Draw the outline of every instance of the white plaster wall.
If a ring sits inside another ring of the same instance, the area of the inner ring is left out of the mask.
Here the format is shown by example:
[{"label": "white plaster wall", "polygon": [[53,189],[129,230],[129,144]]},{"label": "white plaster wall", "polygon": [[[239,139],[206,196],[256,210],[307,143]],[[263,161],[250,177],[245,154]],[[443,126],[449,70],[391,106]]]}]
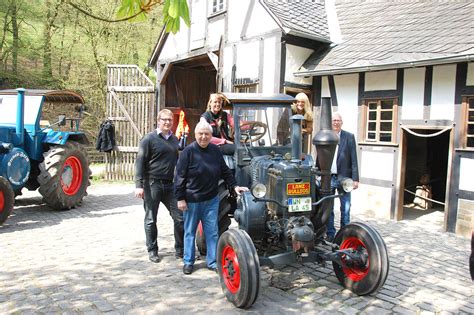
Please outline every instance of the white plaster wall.
[{"label": "white plaster wall", "polygon": [[403,106],[401,107],[402,111],[402,119],[423,119],[424,88],[424,84],[426,68],[415,68],[411,69],[405,69],[404,74],[403,97]]},{"label": "white plaster wall", "polygon": [[[251,1],[249,0],[241,0],[237,1],[227,1],[228,5],[229,19],[229,24],[228,40],[231,42],[240,41],[246,17]],[[258,1],[253,1],[254,5],[246,31],[243,35],[248,38],[254,37],[254,36],[267,33],[278,28],[278,26]]]},{"label": "white plaster wall", "polygon": [[321,82],[321,97],[329,97],[331,96],[330,93],[328,78],[327,76],[323,76]]},{"label": "white plaster wall", "polygon": [[167,39],[159,57],[159,61],[167,61],[171,59],[175,59],[179,55],[187,53],[189,49],[189,37],[190,29],[183,23],[181,26],[180,31],[175,34],[170,33]]},{"label": "white plaster wall", "polygon": [[206,39],[207,15],[207,0],[192,0],[192,6],[190,12],[191,23],[190,38],[190,50],[201,48],[205,45]]},{"label": "white plaster wall", "polygon": [[347,75],[338,75],[334,76],[335,85],[338,103],[338,110],[343,118],[343,129],[351,132],[355,134],[357,140],[358,112],[358,74],[349,74]]},{"label": "white plaster wall", "polygon": [[391,201],[391,188],[382,187],[370,185],[361,184],[359,188],[351,193],[351,215],[359,215],[363,218],[377,218],[390,219]]},{"label": "white plaster wall", "polygon": [[225,48],[224,46],[223,59],[223,86],[223,92],[232,92],[232,84],[231,80],[232,76],[233,56],[233,46],[226,46]]},{"label": "white plaster wall", "polygon": [[304,78],[306,77],[295,77],[293,74],[304,62],[311,54],[314,51],[311,49],[309,49],[292,45],[287,45],[286,56],[285,81],[302,84],[312,84],[312,78],[310,77]]},{"label": "white plaster wall", "polygon": [[209,26],[208,29],[208,37],[206,43],[207,46],[214,48],[214,46],[217,50],[220,40],[221,36],[225,35],[224,34],[225,28],[225,16],[223,15],[215,19],[210,20]]},{"label": "white plaster wall", "polygon": [[474,63],[472,62],[470,63],[468,63],[468,67],[467,76],[466,85],[470,86],[474,86]]},{"label": "white plaster wall", "polygon": [[[394,155],[393,153],[379,152],[370,151],[362,150],[360,159],[361,165],[360,176],[362,177],[374,179],[392,181],[393,179]],[[371,149],[376,150],[377,146]],[[383,163],[380,162],[383,161]]]},{"label": "white plaster wall", "polygon": [[252,41],[250,42],[242,43],[237,46],[236,79],[243,78],[258,78],[259,56],[259,41]]},{"label": "white plaster wall", "polygon": [[472,174],[474,174],[474,159],[462,158],[461,156],[460,161],[460,167],[459,188],[460,190],[473,191],[474,191],[474,184],[472,180]]},{"label": "white plaster wall", "polygon": [[263,76],[260,88],[262,93],[270,94],[280,92],[276,88],[276,82],[279,82],[279,75],[278,75],[280,67],[280,56],[279,49],[276,48],[279,44],[279,40],[275,37],[265,38],[264,44],[264,48],[263,69]]},{"label": "white plaster wall", "polygon": [[430,119],[454,120],[454,107],[455,87],[456,65],[442,65],[433,67],[433,76],[432,93],[431,102]]},{"label": "white plaster wall", "polygon": [[387,71],[366,72],[365,77],[365,91],[391,90],[396,90],[396,84],[397,70],[390,70]]}]

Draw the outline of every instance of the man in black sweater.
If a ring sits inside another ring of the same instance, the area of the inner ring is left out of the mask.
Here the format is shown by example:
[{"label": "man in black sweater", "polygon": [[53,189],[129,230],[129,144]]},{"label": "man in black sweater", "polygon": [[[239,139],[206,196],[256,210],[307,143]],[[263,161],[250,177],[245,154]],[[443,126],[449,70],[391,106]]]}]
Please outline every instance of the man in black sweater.
[{"label": "man in black sweater", "polygon": [[243,191],[248,191],[248,187],[238,187],[231,170],[227,167],[220,149],[215,145],[210,143],[212,136],[212,127],[206,121],[201,121],[196,125],[195,132],[196,141],[185,148],[180,155],[176,169],[175,182],[175,190],[179,209],[184,212],[184,225],[185,229],[184,240],[184,265],[183,270],[184,274],[192,274],[195,260],[195,235],[198,224],[201,220],[206,240],[207,252],[206,256],[207,266],[210,270],[216,271],[216,255],[218,235],[218,212],[219,208],[218,183],[221,178],[239,195]]},{"label": "man in black sweater", "polygon": [[158,245],[157,241],[158,231],[156,223],[158,210],[160,202],[165,205],[174,221],[174,233],[176,257],[182,257],[183,253],[183,237],[184,231],[183,214],[177,207],[177,202],[174,195],[173,178],[178,155],[178,140],[171,130],[173,123],[173,113],[167,109],[163,109],[158,114],[158,128],[154,131],[146,135],[140,142],[136,161],[135,184],[136,182],[135,196],[144,199],[144,205],[145,213],[144,224],[146,239],[146,245],[148,252],[150,261],[157,263],[160,259],[158,252]]}]

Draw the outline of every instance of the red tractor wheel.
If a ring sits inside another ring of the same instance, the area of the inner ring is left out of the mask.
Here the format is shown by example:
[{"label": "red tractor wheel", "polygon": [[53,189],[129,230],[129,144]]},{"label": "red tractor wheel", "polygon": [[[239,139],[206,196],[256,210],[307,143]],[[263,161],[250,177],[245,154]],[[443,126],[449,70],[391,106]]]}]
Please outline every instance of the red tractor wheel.
[{"label": "red tractor wheel", "polygon": [[384,284],[388,274],[389,266],[389,261],[386,246],[382,238],[378,232],[367,224],[358,222],[356,223],[351,223],[343,227],[336,235],[334,242],[340,246],[340,250],[350,250],[354,253],[360,255],[361,259],[358,261],[350,261],[346,255],[342,255],[341,264],[333,261],[333,267],[337,277],[341,284],[346,288],[359,295],[368,295],[378,290]]},{"label": "red tractor wheel", "polygon": [[90,173],[88,160],[84,150],[80,144],[70,141],[64,145],[52,147],[49,151],[44,154],[45,160],[39,165],[40,173],[38,180],[40,186],[39,191],[43,196],[46,203],[56,210],[67,210],[78,206],[82,200],[87,194],[87,187],[90,185],[89,178]]},{"label": "red tractor wheel", "polygon": [[227,299],[237,307],[242,308],[248,308],[253,305],[258,296],[260,285],[260,268],[258,256],[255,248],[250,237],[244,230],[236,229],[229,229],[220,236],[217,251],[217,265],[222,289]]},{"label": "red tractor wheel", "polygon": [[[205,256],[206,256],[207,250],[206,240],[201,221],[200,223],[199,221],[198,227],[196,231],[196,244],[199,251],[200,255]],[[227,231],[231,223],[231,218],[226,215],[221,218],[220,219],[218,223],[218,230],[219,236],[226,231]]]},{"label": "red tractor wheel", "polygon": [[0,177],[0,224],[3,224],[7,219],[11,213],[13,209],[14,205],[14,192],[8,180],[3,177]]},{"label": "red tractor wheel", "polygon": [[[218,193],[219,197],[219,213],[218,230],[219,236],[226,231],[227,231],[231,223],[231,220],[229,216],[229,212],[233,209],[229,201],[229,191],[226,186],[223,180],[221,180],[218,187],[219,191]],[[200,254],[203,256],[205,256],[207,252],[206,241],[201,222],[199,222],[198,228],[196,232],[196,244]]]},{"label": "red tractor wheel", "polygon": [[202,225],[201,221],[200,223],[199,221],[198,226],[196,232],[196,244],[199,252],[201,256],[205,256],[207,252],[206,240],[205,237]]}]

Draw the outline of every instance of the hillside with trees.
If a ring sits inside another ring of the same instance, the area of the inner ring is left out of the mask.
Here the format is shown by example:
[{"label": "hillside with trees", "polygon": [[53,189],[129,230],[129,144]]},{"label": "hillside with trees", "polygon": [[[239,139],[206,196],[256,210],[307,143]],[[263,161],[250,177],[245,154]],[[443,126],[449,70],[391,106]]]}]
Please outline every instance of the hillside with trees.
[{"label": "hillside with trees", "polygon": [[100,19],[93,18],[76,9],[67,0],[0,0],[0,22],[2,26],[0,44],[0,89],[14,88],[69,89],[79,92],[85,97],[87,109],[83,125],[95,138],[98,126],[105,116],[106,84],[106,64],[137,64],[146,74],[152,74],[146,66],[162,26],[161,10],[154,10],[148,13],[148,19],[141,22],[108,22],[116,19],[116,13],[121,1],[115,0],[77,0],[74,4]]}]

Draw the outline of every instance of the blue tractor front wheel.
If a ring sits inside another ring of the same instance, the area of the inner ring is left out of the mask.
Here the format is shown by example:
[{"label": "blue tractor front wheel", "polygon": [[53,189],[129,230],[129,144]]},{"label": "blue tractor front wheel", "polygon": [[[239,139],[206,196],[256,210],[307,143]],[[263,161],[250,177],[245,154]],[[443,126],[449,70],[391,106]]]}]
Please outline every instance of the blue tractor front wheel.
[{"label": "blue tractor front wheel", "polygon": [[44,161],[39,165],[40,173],[38,180],[40,186],[39,191],[48,205],[57,210],[67,210],[78,206],[87,194],[87,188],[90,184],[89,177],[91,173],[89,167],[89,165],[85,151],[79,143],[73,141],[69,141],[64,145],[52,146],[49,151],[44,154]]}]

